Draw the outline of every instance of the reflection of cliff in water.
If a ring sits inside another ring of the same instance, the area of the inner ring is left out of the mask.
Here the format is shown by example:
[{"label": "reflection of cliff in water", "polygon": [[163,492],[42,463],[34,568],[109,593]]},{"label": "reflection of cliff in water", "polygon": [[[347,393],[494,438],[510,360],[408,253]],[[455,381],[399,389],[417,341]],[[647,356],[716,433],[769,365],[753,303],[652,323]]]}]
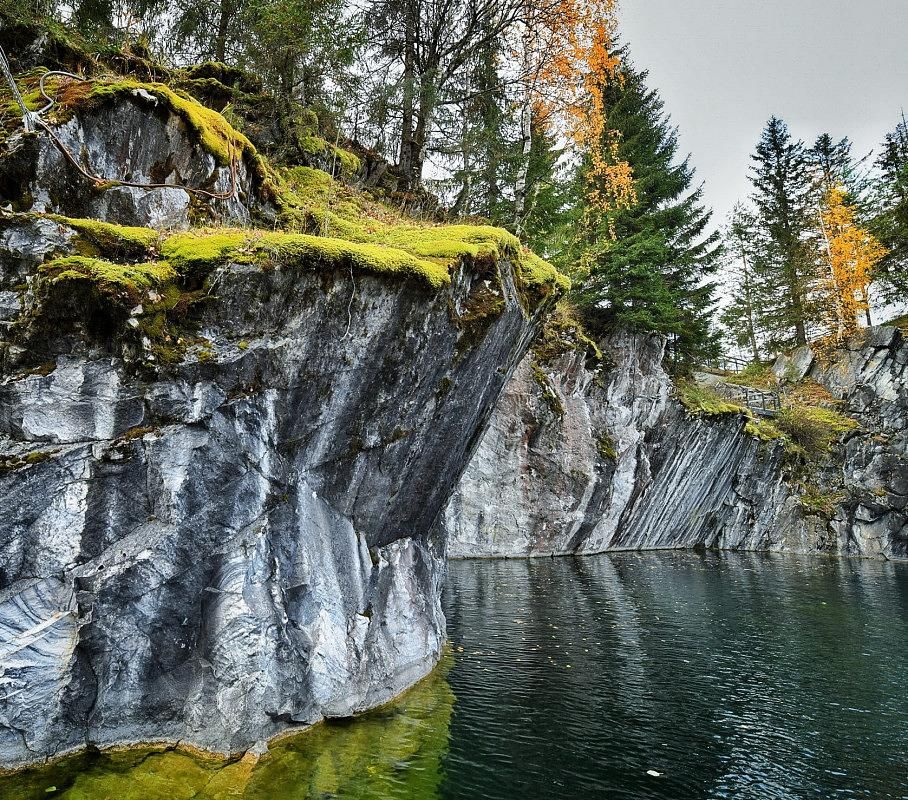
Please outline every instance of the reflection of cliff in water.
[{"label": "reflection of cliff in water", "polygon": [[448,655],[434,672],[394,703],[349,722],[325,722],[309,731],[278,742],[257,762],[250,759],[229,763],[171,750],[88,753],[52,765],[0,779],[0,797],[4,800],[32,800],[52,798],[71,800],[222,800],[241,797],[245,800],[298,800],[336,797],[421,799],[435,796],[440,783],[442,758],[446,750],[454,697],[447,680],[452,658]]},{"label": "reflection of cliff in water", "polygon": [[738,553],[661,552],[580,558],[452,562],[450,566],[444,607],[457,658],[449,679],[457,698],[441,793],[446,800],[499,799],[546,800],[551,797],[678,798],[694,797],[791,798],[793,785],[806,797],[906,797],[904,758],[908,741],[908,701],[903,690],[908,638],[908,568],[901,564],[826,558]]}]

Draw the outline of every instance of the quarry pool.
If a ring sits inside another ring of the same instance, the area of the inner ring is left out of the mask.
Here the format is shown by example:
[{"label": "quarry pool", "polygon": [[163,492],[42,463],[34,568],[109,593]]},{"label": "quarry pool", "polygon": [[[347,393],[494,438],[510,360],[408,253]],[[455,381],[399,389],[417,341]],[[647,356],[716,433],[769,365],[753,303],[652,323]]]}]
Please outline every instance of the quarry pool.
[{"label": "quarry pool", "polygon": [[256,764],[249,759],[226,765],[174,752],[133,752],[85,755],[50,767],[0,779],[0,799],[17,800],[53,797],[84,800],[375,798],[667,798],[908,798],[908,565],[812,558],[731,554],[655,553],[554,560],[456,562],[450,565],[445,604],[452,648],[437,671],[393,705],[351,722],[328,724],[278,744]]}]

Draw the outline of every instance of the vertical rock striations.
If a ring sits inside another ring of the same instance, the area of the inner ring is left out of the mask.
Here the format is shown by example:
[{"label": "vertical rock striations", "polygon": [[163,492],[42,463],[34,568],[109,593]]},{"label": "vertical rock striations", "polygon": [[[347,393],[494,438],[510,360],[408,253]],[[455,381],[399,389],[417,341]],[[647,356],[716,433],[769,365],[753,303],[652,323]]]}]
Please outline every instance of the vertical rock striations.
[{"label": "vertical rock striations", "polygon": [[[908,472],[908,382],[906,376],[908,345],[899,329],[879,327],[853,341],[826,367],[806,352],[793,355],[800,374],[827,386],[862,427],[837,446],[832,473],[818,479],[845,486],[831,519],[806,511],[792,485],[783,447],[748,435],[742,415],[692,416],[672,397],[670,380],[662,368],[662,344],[658,339],[628,334],[613,336],[605,345],[608,365],[587,365],[586,354],[573,348],[547,359],[528,353],[505,389],[486,434],[440,520],[451,556],[520,556],[702,546],[728,549],[814,551],[897,558],[907,558],[908,519],[905,509]],[[780,361],[779,372],[793,369]]]},{"label": "vertical rock striations", "polygon": [[[0,193],[28,213],[0,214],[0,735],[0,768],[14,768],[86,746],[169,740],[227,753],[256,747],[275,734],[331,716],[347,716],[389,700],[433,668],[446,635],[440,603],[445,548],[431,527],[466,464],[505,381],[528,348],[558,276],[502,230],[341,220],[355,240],[264,230],[218,228],[177,234],[108,224],[108,220],[184,228],[192,218],[242,221],[268,207],[260,182],[270,180],[271,200],[287,187],[224,119],[157,84],[140,87],[128,83],[78,84],[87,105],[65,110],[55,129],[62,142],[81,143],[86,163],[97,173],[131,167],[130,180],[180,182],[218,192],[236,182],[232,201],[189,202],[182,189],[86,188],[44,136],[13,136],[0,154]],[[216,158],[221,144],[229,149],[227,166]],[[29,180],[13,180],[24,164]]]}]

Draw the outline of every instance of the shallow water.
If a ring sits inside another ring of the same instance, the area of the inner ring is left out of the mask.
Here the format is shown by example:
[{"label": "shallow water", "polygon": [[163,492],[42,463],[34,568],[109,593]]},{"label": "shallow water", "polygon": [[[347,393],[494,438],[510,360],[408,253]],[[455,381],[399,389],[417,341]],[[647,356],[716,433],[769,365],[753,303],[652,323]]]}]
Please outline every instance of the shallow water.
[{"label": "shallow water", "polygon": [[661,553],[534,561],[452,563],[445,603],[453,652],[435,674],[396,704],[352,723],[325,725],[280,744],[256,764],[208,762],[172,752],[88,756],[0,781],[0,798],[12,800],[53,797],[86,800],[176,800],[180,798],[491,798],[834,798],[908,798],[908,565],[753,555]]}]

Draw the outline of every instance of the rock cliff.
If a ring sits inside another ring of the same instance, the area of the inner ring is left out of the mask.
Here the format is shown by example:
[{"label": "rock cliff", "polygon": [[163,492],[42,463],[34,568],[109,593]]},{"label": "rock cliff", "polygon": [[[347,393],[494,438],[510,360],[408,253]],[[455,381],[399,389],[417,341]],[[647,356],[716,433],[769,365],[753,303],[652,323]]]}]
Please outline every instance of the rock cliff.
[{"label": "rock cliff", "polygon": [[[440,606],[443,548],[430,529],[464,466],[505,381],[532,339],[555,276],[501,231],[485,228],[388,228],[353,241],[291,233],[220,228],[179,233],[106,224],[96,219],[184,228],[199,212],[207,219],[247,218],[273,200],[242,165],[258,164],[254,148],[233,164],[236,202],[201,208],[180,188],[79,187],[44,133],[11,136],[0,162],[29,167],[28,191],[4,198],[29,211],[0,217],[0,553],[0,767],[13,768],[83,747],[154,741],[179,742],[226,753],[256,748],[275,734],[331,716],[346,716],[387,701],[427,673],[440,657],[445,628]],[[221,118],[194,128],[161,99],[163,89],[128,87],[74,110],[53,128],[62,140],[83,141],[86,161],[98,170],[132,164],[132,176],[222,187],[232,179],[210,151],[212,129],[241,142]]]},{"label": "rock cliff", "polygon": [[[515,556],[602,552],[612,550],[697,547],[834,553],[891,558],[908,558],[908,438],[908,343],[897,328],[876,328],[854,339],[825,366],[807,351],[792,356],[800,371],[792,379],[810,379],[826,386],[861,426],[838,442],[827,464],[812,467],[814,480],[835,506],[822,514],[803,500],[803,488],[793,480],[796,470],[782,442],[763,440],[738,410],[713,415],[689,413],[673,395],[671,381],[662,368],[663,347],[659,339],[618,334],[604,344],[605,359],[598,363],[585,348],[568,347],[551,357],[528,354],[508,384],[492,416],[488,430],[440,520],[451,556]],[[784,359],[776,366],[780,374],[794,370]]]}]

